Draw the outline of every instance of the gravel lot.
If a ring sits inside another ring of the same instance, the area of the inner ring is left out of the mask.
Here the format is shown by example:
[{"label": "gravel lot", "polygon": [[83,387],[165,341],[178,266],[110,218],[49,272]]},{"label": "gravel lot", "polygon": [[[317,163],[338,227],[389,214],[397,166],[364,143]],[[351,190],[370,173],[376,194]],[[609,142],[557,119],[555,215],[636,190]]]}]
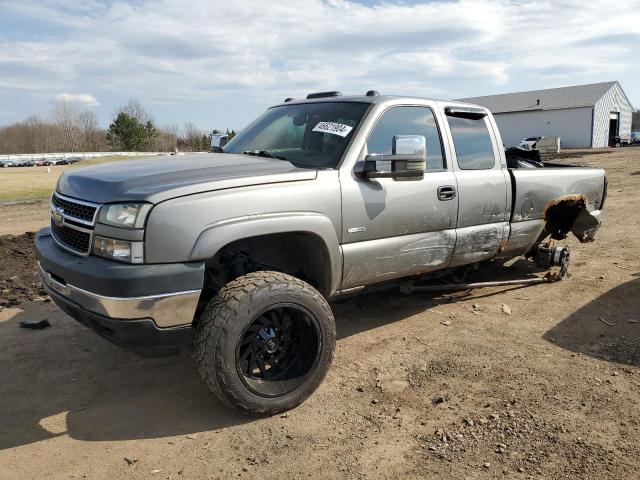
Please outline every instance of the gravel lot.
[{"label": "gravel lot", "polygon": [[[172,358],[143,360],[104,341],[45,301],[34,281],[29,237],[0,237],[0,365],[0,479],[53,478],[319,478],[639,478],[640,451],[640,148],[620,149],[611,154],[574,157],[569,161],[606,167],[610,180],[603,226],[595,243],[580,245],[572,238],[572,277],[562,282],[522,288],[492,288],[442,295],[387,293],[359,297],[334,304],[339,337],[334,364],[324,384],[308,401],[288,414],[264,419],[245,418],[219,404],[200,381],[188,353]],[[17,217],[4,231],[16,234],[38,228],[47,219],[46,204],[20,205],[20,215],[11,215],[11,207],[0,208],[2,219]],[[516,261],[510,268],[492,263],[476,273],[474,279],[515,278],[533,271],[525,261]],[[53,327],[40,331],[19,329],[20,320],[48,318]]]}]

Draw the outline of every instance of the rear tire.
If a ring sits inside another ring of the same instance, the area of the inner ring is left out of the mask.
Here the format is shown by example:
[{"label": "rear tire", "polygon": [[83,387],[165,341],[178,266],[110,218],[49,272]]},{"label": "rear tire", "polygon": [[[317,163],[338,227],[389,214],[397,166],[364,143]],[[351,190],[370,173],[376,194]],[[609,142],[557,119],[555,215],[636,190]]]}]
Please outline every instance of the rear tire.
[{"label": "rear tire", "polygon": [[227,405],[251,415],[271,415],[293,408],[301,403],[313,393],[323,380],[332,362],[335,346],[335,325],[333,315],[327,301],[316,289],[299,279],[279,272],[264,271],[251,273],[238,278],[225,285],[210,302],[202,314],[196,327],[195,357],[199,373],[213,393]]}]

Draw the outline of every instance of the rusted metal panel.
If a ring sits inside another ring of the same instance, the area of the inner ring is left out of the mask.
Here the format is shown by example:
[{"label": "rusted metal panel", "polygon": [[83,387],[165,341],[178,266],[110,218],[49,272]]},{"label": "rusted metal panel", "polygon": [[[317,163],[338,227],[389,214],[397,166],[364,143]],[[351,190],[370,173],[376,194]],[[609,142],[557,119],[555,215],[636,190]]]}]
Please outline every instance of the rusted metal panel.
[{"label": "rusted metal panel", "polygon": [[[588,199],[585,195],[579,194],[572,194],[570,195],[564,195],[549,201],[545,207],[542,220],[543,224],[556,222],[560,219],[561,228],[560,232],[563,236],[570,232],[574,233],[581,243],[593,241],[596,233],[600,225],[600,210],[590,209],[587,206]],[[557,239],[558,228],[556,227],[551,237]]]},{"label": "rusted metal panel", "polygon": [[530,220],[528,221],[518,222],[510,225],[510,234],[503,249],[499,252],[501,257],[512,257],[525,254],[529,250],[544,228],[544,223],[539,220]]}]

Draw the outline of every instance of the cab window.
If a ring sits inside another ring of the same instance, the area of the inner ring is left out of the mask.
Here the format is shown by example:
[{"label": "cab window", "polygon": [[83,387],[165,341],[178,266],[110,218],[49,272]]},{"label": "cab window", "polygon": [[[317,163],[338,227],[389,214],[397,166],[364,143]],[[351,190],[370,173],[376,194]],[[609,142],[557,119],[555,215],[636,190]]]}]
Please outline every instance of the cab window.
[{"label": "cab window", "polygon": [[446,116],[450,127],[459,168],[463,170],[473,170],[490,169],[494,168],[496,160],[491,138],[486,122],[485,118],[474,119],[450,116]]},{"label": "cab window", "polygon": [[426,139],[427,161],[427,170],[441,170],[446,168],[442,149],[441,138],[433,111],[427,107],[409,106],[391,107],[385,111],[368,138],[367,149],[367,154],[391,154],[394,135],[423,135]]}]

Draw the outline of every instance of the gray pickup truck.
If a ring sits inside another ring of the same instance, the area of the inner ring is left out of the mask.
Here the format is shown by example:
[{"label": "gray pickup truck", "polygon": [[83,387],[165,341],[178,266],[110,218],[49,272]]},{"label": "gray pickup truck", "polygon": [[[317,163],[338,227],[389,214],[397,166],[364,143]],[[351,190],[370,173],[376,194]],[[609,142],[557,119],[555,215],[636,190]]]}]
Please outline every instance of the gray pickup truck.
[{"label": "gray pickup truck", "polygon": [[168,355],[193,341],[198,371],[211,390],[225,403],[251,414],[272,414],[297,406],[318,387],[332,362],[336,338],[334,320],[328,300],[365,289],[439,275],[492,259],[526,256],[559,266],[566,251],[546,239],[564,239],[571,231],[583,242],[592,240],[600,224],[600,214],[606,195],[605,171],[593,168],[508,168],[500,136],[491,113],[483,107],[458,102],[386,96],[371,91],[362,96],[341,96],[338,91],[312,94],[300,101],[290,99],[269,109],[217,152],[105,164],[64,172],[51,198],[51,224],[36,235],[38,270],[50,296],[61,309],[108,340],[143,355]]}]

